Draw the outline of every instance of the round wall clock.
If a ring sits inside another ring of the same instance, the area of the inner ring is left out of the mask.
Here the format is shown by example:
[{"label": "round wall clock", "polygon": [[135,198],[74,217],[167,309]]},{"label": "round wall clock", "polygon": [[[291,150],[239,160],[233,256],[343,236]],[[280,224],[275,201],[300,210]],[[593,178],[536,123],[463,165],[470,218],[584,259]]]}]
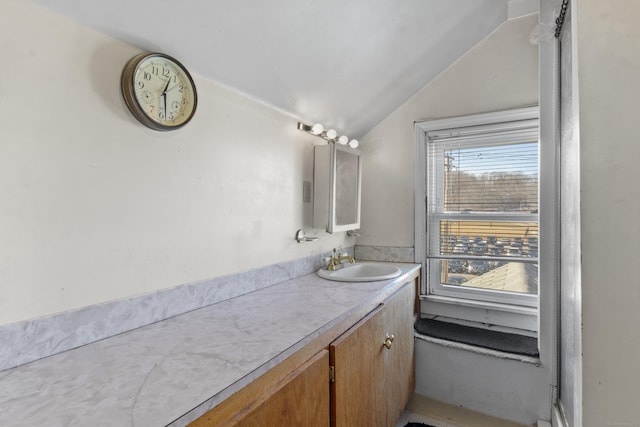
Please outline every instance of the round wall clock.
[{"label": "round wall clock", "polygon": [[159,53],[142,53],[130,59],[123,69],[121,80],[122,93],[127,106],[136,119],[146,126],[154,130],[165,131],[173,130],[181,127],[190,121],[196,111],[197,103],[197,94],[194,82],[186,68],[177,60],[165,54]]}]

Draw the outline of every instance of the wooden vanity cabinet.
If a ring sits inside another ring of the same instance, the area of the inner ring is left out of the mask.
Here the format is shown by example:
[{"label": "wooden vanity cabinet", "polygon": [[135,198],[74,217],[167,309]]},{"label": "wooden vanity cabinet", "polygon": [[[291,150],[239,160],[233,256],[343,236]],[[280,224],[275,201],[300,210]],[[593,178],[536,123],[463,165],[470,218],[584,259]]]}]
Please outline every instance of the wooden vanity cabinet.
[{"label": "wooden vanity cabinet", "polygon": [[329,426],[329,414],[327,410],[329,403],[329,395],[327,391],[327,367],[329,359],[327,350],[323,350],[313,358],[285,377],[274,392],[265,397],[263,401],[252,410],[238,418],[235,425],[239,427],[294,426],[325,427]]},{"label": "wooden vanity cabinet", "polygon": [[[249,427],[268,426],[357,427],[395,426],[414,388],[413,329],[417,278],[415,283],[408,283],[364,318],[353,325],[354,320],[336,326],[190,424],[190,427],[219,426],[236,426]],[[393,335],[393,342],[385,341]]]},{"label": "wooden vanity cabinet", "polygon": [[406,285],[398,293],[351,328],[329,346],[330,363],[334,370],[334,379],[331,384],[331,424],[335,427],[345,427],[362,426],[372,427],[395,426],[414,388],[413,332],[415,291],[413,286]]},{"label": "wooden vanity cabinet", "polygon": [[189,427],[206,427],[233,426],[244,427],[289,426],[329,427],[330,423],[329,418],[329,377],[328,372],[329,358],[327,349],[323,350],[293,369],[290,367],[306,357],[306,353],[298,354],[279,365],[196,420],[189,424]]}]

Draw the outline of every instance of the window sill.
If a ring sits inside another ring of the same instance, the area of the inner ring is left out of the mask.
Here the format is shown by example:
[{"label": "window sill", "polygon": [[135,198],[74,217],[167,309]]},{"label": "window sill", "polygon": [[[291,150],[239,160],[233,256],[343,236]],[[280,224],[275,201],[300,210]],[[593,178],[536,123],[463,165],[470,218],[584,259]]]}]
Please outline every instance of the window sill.
[{"label": "window sill", "polygon": [[501,352],[508,353],[518,354],[529,357],[539,358],[537,338],[525,336],[519,334],[509,333],[488,329],[473,327],[444,321],[428,319],[420,319],[415,322],[415,329],[418,333],[435,338],[457,342],[477,347],[485,348]]},{"label": "window sill", "polygon": [[537,336],[538,328],[538,308],[493,303],[432,295],[423,296],[421,298],[421,317],[443,317],[464,322],[472,322],[481,325],[490,325],[496,330],[530,336]]},{"label": "window sill", "polygon": [[491,357],[495,357],[500,359],[513,360],[538,366],[541,366],[540,358],[499,351],[477,346],[457,342],[424,335],[417,332],[414,332],[415,339],[451,348],[458,349],[480,354]]}]

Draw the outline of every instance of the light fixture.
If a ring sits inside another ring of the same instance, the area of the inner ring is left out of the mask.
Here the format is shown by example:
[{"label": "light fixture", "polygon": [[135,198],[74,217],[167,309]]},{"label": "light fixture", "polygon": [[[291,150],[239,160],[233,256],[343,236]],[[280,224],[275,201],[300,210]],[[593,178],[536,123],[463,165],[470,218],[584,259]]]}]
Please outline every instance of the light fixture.
[{"label": "light fixture", "polygon": [[314,135],[320,135],[324,130],[323,124],[317,123],[311,127],[310,133]]},{"label": "light fixture", "polygon": [[316,135],[321,135],[324,130],[323,124],[317,123],[311,126],[300,122],[298,124],[298,129],[309,133],[318,136]]},{"label": "light fixture", "polygon": [[304,131],[315,136],[320,137],[329,142],[336,142],[342,145],[348,145],[352,148],[358,148],[359,142],[355,139],[349,140],[348,136],[342,134],[339,138],[336,129],[327,129],[325,132],[323,124],[317,123],[311,125],[307,125],[299,121],[297,126],[299,130]]}]

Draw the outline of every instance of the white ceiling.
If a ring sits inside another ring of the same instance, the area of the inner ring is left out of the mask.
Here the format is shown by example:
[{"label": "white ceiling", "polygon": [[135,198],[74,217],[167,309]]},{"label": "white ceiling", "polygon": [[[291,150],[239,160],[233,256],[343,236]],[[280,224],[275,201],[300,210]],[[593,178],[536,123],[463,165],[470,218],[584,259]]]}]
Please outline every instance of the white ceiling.
[{"label": "white ceiling", "polygon": [[235,89],[309,123],[321,122],[353,137],[360,137],[447,67],[510,17],[509,2],[538,3],[534,0],[189,0],[180,2],[169,0],[34,0],[53,10],[91,27],[145,50],[164,52],[176,57],[192,71]]}]

